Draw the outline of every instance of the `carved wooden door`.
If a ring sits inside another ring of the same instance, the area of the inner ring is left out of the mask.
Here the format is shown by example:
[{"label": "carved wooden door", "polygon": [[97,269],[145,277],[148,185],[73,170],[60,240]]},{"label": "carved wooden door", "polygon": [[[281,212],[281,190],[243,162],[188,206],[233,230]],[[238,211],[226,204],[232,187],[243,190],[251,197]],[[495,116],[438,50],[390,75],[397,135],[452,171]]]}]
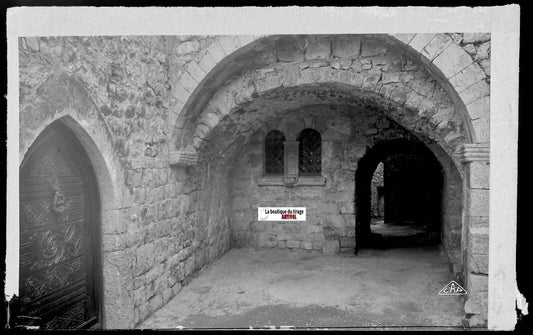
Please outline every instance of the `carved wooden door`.
[{"label": "carved wooden door", "polygon": [[18,318],[38,319],[41,329],[60,329],[85,328],[98,326],[100,317],[98,276],[99,272],[99,247],[98,196],[95,176],[83,147],[68,128],[57,122],[45,130],[30,149],[22,164],[19,183],[20,195],[20,267],[19,290],[21,305]]}]

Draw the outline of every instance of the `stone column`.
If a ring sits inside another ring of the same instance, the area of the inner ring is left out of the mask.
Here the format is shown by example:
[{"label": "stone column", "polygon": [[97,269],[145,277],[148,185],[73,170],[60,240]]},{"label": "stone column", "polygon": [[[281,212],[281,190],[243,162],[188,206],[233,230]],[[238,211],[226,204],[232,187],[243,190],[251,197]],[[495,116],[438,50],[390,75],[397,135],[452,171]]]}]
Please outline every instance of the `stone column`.
[{"label": "stone column", "polygon": [[472,143],[461,146],[458,151],[459,156],[464,166],[466,181],[465,193],[466,197],[465,220],[465,240],[463,246],[466,250],[465,269],[466,289],[468,293],[465,305],[465,313],[469,321],[470,326],[486,326],[488,309],[488,271],[489,237],[489,164],[490,152],[488,143]]},{"label": "stone column", "polygon": [[284,156],[285,164],[284,176],[283,180],[286,186],[294,186],[298,180],[299,156],[299,141],[284,141]]}]

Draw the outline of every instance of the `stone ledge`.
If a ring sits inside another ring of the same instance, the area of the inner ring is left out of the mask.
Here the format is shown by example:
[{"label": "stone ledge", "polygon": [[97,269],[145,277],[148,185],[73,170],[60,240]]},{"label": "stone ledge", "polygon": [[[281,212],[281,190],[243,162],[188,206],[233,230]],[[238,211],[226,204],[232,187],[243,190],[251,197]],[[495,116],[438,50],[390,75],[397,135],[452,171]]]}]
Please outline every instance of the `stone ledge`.
[{"label": "stone ledge", "polygon": [[175,151],[169,151],[169,164],[172,166],[181,167],[192,166],[197,164],[198,160],[198,155],[196,151],[192,150],[179,150]]},{"label": "stone ledge", "polygon": [[[298,177],[297,182],[293,186],[324,186],[326,182],[326,178],[321,176],[315,177]],[[287,186],[283,180],[283,176],[279,176],[273,177],[265,176],[257,181],[257,186]]]},{"label": "stone ledge", "polygon": [[474,161],[490,161],[490,143],[467,143],[460,146],[457,150],[455,154],[463,163],[466,163]]}]

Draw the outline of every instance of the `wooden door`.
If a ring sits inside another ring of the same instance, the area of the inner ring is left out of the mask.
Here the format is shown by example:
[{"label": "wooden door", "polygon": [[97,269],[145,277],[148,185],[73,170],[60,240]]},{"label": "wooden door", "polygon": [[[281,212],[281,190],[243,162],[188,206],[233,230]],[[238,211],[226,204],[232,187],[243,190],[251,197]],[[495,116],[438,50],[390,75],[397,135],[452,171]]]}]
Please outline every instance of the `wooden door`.
[{"label": "wooden door", "polygon": [[19,185],[20,193],[20,267],[19,290],[21,307],[19,313],[19,320],[37,320],[42,329],[64,329],[97,327],[100,321],[99,256],[99,202],[95,175],[84,149],[71,131],[59,122],[54,122],[37,139],[28,152],[21,166]]}]

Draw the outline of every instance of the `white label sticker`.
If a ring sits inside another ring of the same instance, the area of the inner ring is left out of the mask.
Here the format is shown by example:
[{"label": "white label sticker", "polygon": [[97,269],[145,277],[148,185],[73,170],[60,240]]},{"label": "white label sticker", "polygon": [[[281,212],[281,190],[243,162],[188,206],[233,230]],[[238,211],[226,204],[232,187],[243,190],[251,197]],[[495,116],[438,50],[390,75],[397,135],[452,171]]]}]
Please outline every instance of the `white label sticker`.
[{"label": "white label sticker", "polygon": [[261,221],[306,221],[306,207],[258,207],[258,220]]}]

